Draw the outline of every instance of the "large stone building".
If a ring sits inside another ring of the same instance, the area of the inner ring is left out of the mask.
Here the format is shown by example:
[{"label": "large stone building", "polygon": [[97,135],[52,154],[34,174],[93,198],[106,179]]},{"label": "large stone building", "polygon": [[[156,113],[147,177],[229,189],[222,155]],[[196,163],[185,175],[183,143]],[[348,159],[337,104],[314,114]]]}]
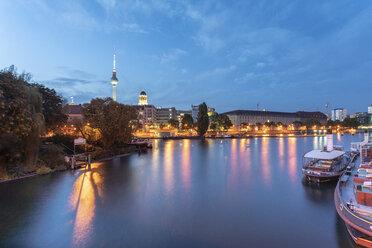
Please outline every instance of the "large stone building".
[{"label": "large stone building", "polygon": [[259,123],[263,124],[266,122],[270,122],[272,121],[276,123],[280,122],[284,124],[289,125],[296,121],[305,122],[312,119],[318,120],[322,125],[325,125],[327,121],[327,116],[320,112],[306,112],[302,111],[293,113],[285,112],[264,111],[244,110],[236,110],[224,113],[222,113],[227,115],[230,119],[232,123],[235,128],[239,128],[242,123],[249,124],[255,124]]}]

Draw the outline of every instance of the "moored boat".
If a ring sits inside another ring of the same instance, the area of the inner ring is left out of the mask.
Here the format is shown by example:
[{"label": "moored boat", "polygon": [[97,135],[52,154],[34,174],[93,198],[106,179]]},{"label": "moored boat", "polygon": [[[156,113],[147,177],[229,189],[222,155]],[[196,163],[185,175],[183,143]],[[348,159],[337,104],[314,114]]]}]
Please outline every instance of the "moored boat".
[{"label": "moored boat", "polygon": [[[372,247],[372,144],[371,133],[366,133],[364,141],[360,143],[359,149],[360,149],[360,159],[349,165],[346,171],[341,177],[336,187],[334,195],[335,206],[339,215],[346,224],[348,232],[354,241],[359,245],[366,247]],[[359,155],[356,153],[355,157]]]},{"label": "moored boat", "polygon": [[322,150],[313,150],[305,154],[303,158],[303,163],[302,172],[308,181],[323,182],[337,180],[342,174],[347,167],[350,162],[350,154],[345,152],[339,147],[337,148],[333,146],[333,138],[332,134],[327,134],[327,147]]}]

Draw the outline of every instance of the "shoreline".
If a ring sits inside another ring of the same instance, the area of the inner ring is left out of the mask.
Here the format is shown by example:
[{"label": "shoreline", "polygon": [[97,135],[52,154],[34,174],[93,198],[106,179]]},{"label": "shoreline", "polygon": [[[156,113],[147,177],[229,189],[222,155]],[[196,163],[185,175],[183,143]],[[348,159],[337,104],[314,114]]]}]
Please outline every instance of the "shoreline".
[{"label": "shoreline", "polygon": [[[294,135],[296,134],[291,135],[285,134],[281,135],[269,134],[260,134],[258,135],[241,136],[231,137],[205,137],[204,139],[213,139],[217,140],[224,139],[239,139],[258,138],[268,137],[273,138],[281,138],[300,137],[323,137],[327,135],[325,134],[318,134],[298,135]],[[197,136],[180,136],[176,137],[138,137],[141,138],[145,139],[164,140],[174,140],[189,139],[198,140],[203,139]]]},{"label": "shoreline", "polygon": [[[3,183],[11,182],[15,181],[29,178],[37,176],[43,176],[41,175],[40,175],[35,172],[34,172],[27,175],[15,178],[3,180],[0,180],[0,184]],[[91,160],[91,164],[95,163],[102,162],[110,160],[117,158],[128,156],[134,154],[134,152],[130,153],[125,153],[113,156],[107,157],[100,159],[92,161]],[[57,172],[63,172],[71,170],[72,169],[68,168],[67,169],[62,171],[54,170],[47,174],[45,174],[43,175],[48,175]],[[78,170],[86,167],[80,167],[79,169],[75,169]]]}]

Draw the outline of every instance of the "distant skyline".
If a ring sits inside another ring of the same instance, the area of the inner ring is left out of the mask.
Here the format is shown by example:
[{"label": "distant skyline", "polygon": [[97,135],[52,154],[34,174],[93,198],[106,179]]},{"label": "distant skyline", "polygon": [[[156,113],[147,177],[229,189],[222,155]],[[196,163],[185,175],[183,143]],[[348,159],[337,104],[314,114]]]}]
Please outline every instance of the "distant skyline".
[{"label": "distant skyline", "polygon": [[199,104],[204,101],[219,113],[237,109],[255,109],[258,102],[262,110],[295,112],[300,110],[325,112],[325,104],[329,101],[329,112],[335,108],[346,108],[348,113],[365,112],[372,103],[372,2],[368,0],[354,1],[289,1],[283,0],[237,1],[135,0],[58,1],[54,0],[1,0],[0,5],[0,69],[14,65],[21,71],[31,72],[34,80],[54,89],[69,101],[72,95],[76,103],[82,103],[96,97],[112,97],[111,79],[113,63],[113,48],[116,47],[116,69],[119,82],[117,86],[117,101],[127,104],[137,104],[139,94],[143,90],[147,93],[149,104],[180,109],[190,109],[191,104]]}]

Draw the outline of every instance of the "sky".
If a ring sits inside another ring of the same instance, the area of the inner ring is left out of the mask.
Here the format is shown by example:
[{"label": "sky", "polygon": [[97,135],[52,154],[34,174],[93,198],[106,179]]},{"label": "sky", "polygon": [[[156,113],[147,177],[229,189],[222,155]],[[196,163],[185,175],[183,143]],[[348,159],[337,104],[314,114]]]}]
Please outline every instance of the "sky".
[{"label": "sky", "polygon": [[325,111],[325,104],[329,102],[329,108],[346,108],[349,113],[365,112],[372,102],[372,0],[349,1],[341,0],[298,0],[294,1],[282,0],[237,0],[233,1],[211,0],[200,1],[180,0],[58,0],[0,0],[0,69],[15,65],[19,72],[27,71],[33,75],[33,80],[54,89],[68,100],[72,95],[76,103],[83,103],[97,97],[112,97],[112,88],[110,81],[113,64],[113,51],[116,46],[116,68],[119,81],[117,88],[117,101],[126,104],[137,104],[139,93],[143,90],[147,93],[149,103],[159,107],[174,107],[186,110],[203,101],[220,113],[238,109],[256,109],[258,102],[260,110],[281,111]]}]

